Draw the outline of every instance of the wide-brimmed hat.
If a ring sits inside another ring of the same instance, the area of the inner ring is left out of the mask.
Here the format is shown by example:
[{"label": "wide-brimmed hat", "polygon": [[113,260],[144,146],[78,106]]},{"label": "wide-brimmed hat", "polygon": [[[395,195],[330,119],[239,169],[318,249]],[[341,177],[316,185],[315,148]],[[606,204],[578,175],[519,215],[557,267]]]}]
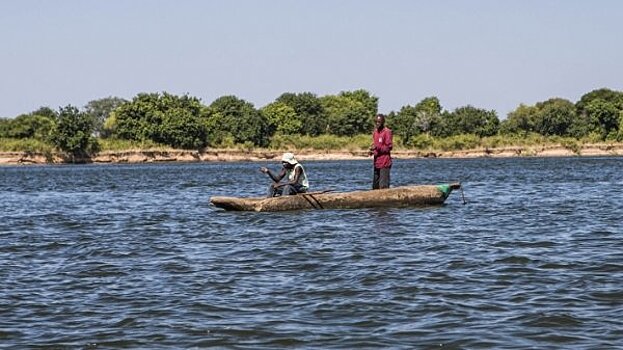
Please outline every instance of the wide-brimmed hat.
[{"label": "wide-brimmed hat", "polygon": [[287,152],[289,153],[284,153],[281,159],[282,162],[285,162],[294,165],[298,163],[293,153],[291,153]]}]

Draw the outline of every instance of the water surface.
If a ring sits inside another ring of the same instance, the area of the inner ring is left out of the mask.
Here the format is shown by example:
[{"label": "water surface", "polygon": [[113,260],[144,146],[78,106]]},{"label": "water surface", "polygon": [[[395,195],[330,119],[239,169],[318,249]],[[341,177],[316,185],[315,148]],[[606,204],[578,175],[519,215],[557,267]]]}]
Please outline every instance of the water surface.
[{"label": "water surface", "polygon": [[[167,349],[220,347],[242,349],[319,348],[562,349],[608,349],[623,348],[623,158],[529,158],[521,159],[433,159],[395,160],[391,185],[462,181],[468,205],[463,205],[460,191],[453,193],[442,208],[305,211],[274,213],[229,213],[210,207],[209,198],[214,195],[264,195],[268,179],[257,170],[261,163],[219,163],[0,167],[0,348],[23,349]],[[370,161],[305,162],[313,189],[357,190],[371,187]]]}]

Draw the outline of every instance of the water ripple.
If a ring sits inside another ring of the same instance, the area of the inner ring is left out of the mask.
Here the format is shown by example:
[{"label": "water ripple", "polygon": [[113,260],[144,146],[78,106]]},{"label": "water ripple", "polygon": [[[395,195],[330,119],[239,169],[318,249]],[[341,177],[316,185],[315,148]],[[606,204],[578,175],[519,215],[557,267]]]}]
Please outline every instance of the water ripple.
[{"label": "water ripple", "polygon": [[[0,267],[0,347],[37,349],[202,348],[272,349],[277,348],[446,348],[450,349],[619,348],[623,337],[623,295],[620,282],[623,278],[623,224],[618,214],[623,211],[623,191],[619,174],[623,161],[619,158],[398,160],[392,172],[393,184],[430,183],[450,178],[463,180],[467,205],[454,193],[443,207],[423,209],[341,210],[274,213],[227,213],[208,206],[210,195],[262,195],[267,184],[254,163],[153,164],[135,165],[25,167],[0,167]],[[307,169],[317,188],[360,189],[369,187],[369,162],[308,162]]]}]

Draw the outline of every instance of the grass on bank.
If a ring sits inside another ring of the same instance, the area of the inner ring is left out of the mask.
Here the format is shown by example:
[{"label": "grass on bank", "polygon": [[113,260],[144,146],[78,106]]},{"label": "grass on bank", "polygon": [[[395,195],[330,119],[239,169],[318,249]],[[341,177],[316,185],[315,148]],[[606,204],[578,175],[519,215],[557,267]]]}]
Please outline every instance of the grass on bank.
[{"label": "grass on bank", "polygon": [[37,139],[31,138],[22,139],[6,138],[0,138],[0,151],[5,152],[21,152],[32,153],[51,154],[55,152],[55,147],[51,144]]},{"label": "grass on bank", "polygon": [[[426,152],[436,152],[501,148],[506,147],[522,147],[526,148],[543,147],[554,147],[561,146],[579,154],[583,144],[613,144],[617,142],[604,142],[593,136],[578,140],[574,138],[554,136],[547,137],[535,133],[527,135],[499,135],[481,138],[474,135],[459,135],[443,138],[434,137],[426,135],[419,135],[405,142],[398,135],[394,135],[394,151],[411,150]],[[282,151],[287,150],[295,152],[304,150],[311,151],[331,151],[354,152],[367,150],[371,144],[371,135],[358,135],[350,137],[343,137],[331,135],[321,135],[316,137],[296,135],[277,135],[272,138],[270,145],[266,148],[259,148],[250,143],[236,144],[231,139],[207,149],[225,149],[249,152],[256,150]],[[172,150],[172,147],[150,141],[136,141],[113,139],[98,139],[99,152],[125,152],[155,150]],[[36,139],[20,139],[0,138],[0,152],[22,152],[37,153],[49,155],[60,152],[52,144]]]},{"label": "grass on bank", "polygon": [[367,150],[370,146],[372,142],[369,135],[358,135],[350,137],[343,137],[331,135],[322,135],[314,137],[308,136],[286,135],[277,135],[272,138],[269,149],[274,150],[284,150],[286,149],[295,151],[298,150],[341,150],[354,151]]},{"label": "grass on bank", "polygon": [[594,144],[605,144],[610,145],[618,143],[613,141],[603,141],[594,135],[579,139],[571,137],[549,136],[549,137],[534,133],[525,135],[499,135],[488,137],[480,138],[475,135],[459,135],[443,138],[438,138],[425,135],[419,135],[409,141],[407,146],[402,145],[402,140],[398,139],[397,143],[399,149],[414,149],[422,151],[436,152],[441,151],[454,151],[484,149],[496,149],[508,147],[525,148],[552,147],[562,147],[568,149],[577,154],[579,154],[583,145]]},{"label": "grass on bank", "polygon": [[166,145],[160,144],[149,140],[145,141],[138,141],[115,139],[108,138],[104,139],[99,137],[98,141],[100,152],[142,151],[147,150],[169,150],[172,148]]}]

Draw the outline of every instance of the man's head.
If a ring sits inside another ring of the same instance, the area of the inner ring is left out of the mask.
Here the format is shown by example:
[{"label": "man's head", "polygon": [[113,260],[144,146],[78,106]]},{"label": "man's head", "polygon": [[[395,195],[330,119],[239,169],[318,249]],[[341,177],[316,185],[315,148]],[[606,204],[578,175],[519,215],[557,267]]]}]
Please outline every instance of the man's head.
[{"label": "man's head", "polygon": [[381,114],[377,114],[375,118],[375,125],[377,129],[378,130],[382,130],[384,126],[385,122],[385,115]]},{"label": "man's head", "polygon": [[298,162],[295,157],[293,153],[287,152],[289,153],[284,153],[281,159],[282,165],[287,168],[291,168],[295,166]]}]

